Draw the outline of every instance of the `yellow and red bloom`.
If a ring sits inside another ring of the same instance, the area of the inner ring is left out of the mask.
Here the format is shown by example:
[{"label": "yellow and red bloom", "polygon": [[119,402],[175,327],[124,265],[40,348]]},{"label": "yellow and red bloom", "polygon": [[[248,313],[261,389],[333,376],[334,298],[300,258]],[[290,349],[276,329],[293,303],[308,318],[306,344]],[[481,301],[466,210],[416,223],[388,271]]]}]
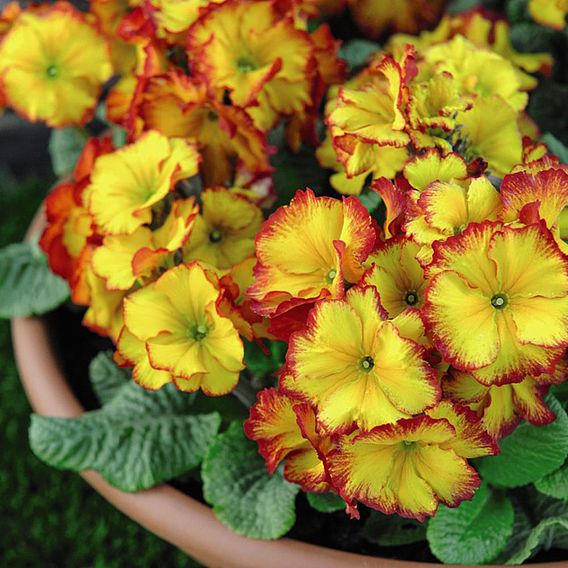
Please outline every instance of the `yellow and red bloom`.
[{"label": "yellow and red bloom", "polygon": [[[234,389],[239,379],[239,373],[243,368],[243,346],[238,333],[229,319],[220,315],[218,310],[219,292],[200,265],[194,262],[188,265],[181,265],[166,272],[155,282],[128,296],[124,305],[124,325],[131,334],[144,343],[149,363],[153,369],[170,373],[177,387],[181,390],[193,392],[200,389],[208,395],[217,396],[226,394]],[[130,359],[125,351],[124,358]]]},{"label": "yellow and red bloom", "polygon": [[220,91],[229,90],[232,103],[242,107],[259,106],[252,113],[262,129],[271,128],[280,115],[298,113],[311,104],[311,85],[316,66],[314,47],[307,33],[296,28],[291,16],[281,17],[272,1],[229,0],[219,5],[211,5],[189,30],[187,47],[193,71],[211,87]]},{"label": "yellow and red bloom", "polygon": [[563,255],[550,232],[543,223],[517,228],[487,221],[481,224],[472,224],[462,234],[434,244],[434,260],[425,273],[430,278],[423,314],[426,325],[436,347],[446,360],[459,370],[471,372],[477,380],[488,386],[520,381],[528,374],[550,372],[568,344],[568,259]]},{"label": "yellow and red bloom", "polygon": [[17,111],[33,121],[41,120],[53,127],[85,123],[92,117],[102,85],[113,73],[108,45],[93,27],[86,23],[81,13],[68,4],[59,3],[52,7],[22,13],[13,24],[0,45],[0,77],[8,104]]},{"label": "yellow and red bloom", "polygon": [[422,308],[424,301],[424,293],[426,282],[423,269],[416,258],[421,247],[409,238],[398,238],[387,241],[369,256],[366,263],[372,266],[363,277],[362,284],[368,286],[374,286],[379,294],[381,304],[386,310],[389,316],[393,318],[409,308]]},{"label": "yellow and red bloom", "polygon": [[543,396],[547,391],[550,384],[562,382],[566,379],[566,364],[562,361],[557,364],[557,368],[553,374],[544,374],[537,376],[526,376],[521,382],[501,385],[485,386],[475,379],[471,374],[453,370],[449,374],[443,383],[444,396],[450,399],[469,406],[481,418],[484,428],[493,438],[498,439],[510,433],[522,419],[536,425],[544,425],[553,421],[556,417],[543,400]]},{"label": "yellow and red bloom", "polygon": [[355,424],[365,430],[422,412],[440,400],[440,388],[433,370],[424,359],[425,349],[416,342],[401,335],[394,321],[388,320],[375,289],[354,287],[348,291],[344,300],[320,301],[310,313],[306,330],[292,335],[287,356],[287,367],[292,377],[285,384],[285,391],[315,406],[319,421],[329,432],[347,431]]},{"label": "yellow and red bloom", "polygon": [[259,391],[256,404],[251,408],[250,415],[244,426],[246,435],[258,443],[260,453],[266,461],[268,472],[272,474],[281,461],[285,459],[284,476],[288,481],[299,484],[304,491],[322,492],[331,490],[327,473],[322,459],[331,447],[331,440],[318,432],[317,420],[313,409],[308,405],[279,392],[274,388]]},{"label": "yellow and red bloom", "polygon": [[178,181],[195,175],[198,170],[199,156],[195,147],[182,140],[176,139],[169,140],[158,132],[151,131],[132,144],[97,159],[91,177],[91,183],[85,191],[85,197],[89,210],[103,234],[132,234],[141,226],[149,224],[152,219],[152,208],[165,198]]},{"label": "yellow and red bloom", "polygon": [[357,431],[339,440],[339,448],[330,452],[327,458],[328,468],[333,484],[349,505],[352,515],[356,517],[355,502],[359,501],[386,514],[397,513],[402,516],[422,520],[435,514],[440,501],[453,508],[464,500],[471,498],[480,483],[479,475],[466,459],[496,453],[496,448],[487,435],[482,432],[474,414],[467,410],[444,404],[437,417],[435,408],[432,416],[426,415],[400,420],[393,424],[384,424],[366,432]]},{"label": "yellow and red bloom", "polygon": [[288,206],[281,207],[264,224],[256,240],[256,256],[259,262],[255,268],[256,282],[248,291],[255,310],[261,315],[272,317],[279,315],[301,304],[312,303],[321,298],[342,298],[345,288],[345,281],[356,283],[364,272],[363,263],[375,244],[375,233],[369,213],[356,198],[346,198],[342,202],[328,197],[316,197],[311,190],[298,191]]},{"label": "yellow and red bloom", "polygon": [[201,171],[206,185],[225,184],[234,178],[235,160],[240,160],[249,171],[260,173],[266,173],[271,171],[265,137],[254,125],[252,119],[245,110],[233,105],[225,105],[213,96],[202,83],[196,83],[180,71],[172,70],[167,74],[154,77],[147,81],[141,95],[139,114],[146,129],[155,129],[169,137],[186,138],[197,144],[203,159]]},{"label": "yellow and red bloom", "polygon": [[189,260],[201,260],[219,269],[227,269],[249,257],[254,256],[254,240],[261,227],[263,219],[262,213],[259,207],[234,191],[226,188],[219,187],[208,189],[201,194],[202,210],[195,220],[195,225],[184,248],[184,259]]}]

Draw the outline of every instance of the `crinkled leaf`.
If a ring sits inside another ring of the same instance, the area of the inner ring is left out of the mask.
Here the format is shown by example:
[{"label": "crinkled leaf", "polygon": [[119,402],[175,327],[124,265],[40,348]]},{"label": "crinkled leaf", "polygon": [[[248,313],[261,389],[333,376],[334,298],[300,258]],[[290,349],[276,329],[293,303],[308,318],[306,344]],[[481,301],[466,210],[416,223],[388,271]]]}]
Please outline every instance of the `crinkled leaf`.
[{"label": "crinkled leaf", "polygon": [[564,144],[568,144],[568,113],[565,112],[565,102],[568,97],[568,85],[556,82],[552,79],[544,78],[539,81],[539,86],[531,92],[528,108],[528,113],[532,119],[536,121],[541,131],[551,133]]},{"label": "crinkled leaf", "polygon": [[126,129],[116,125],[113,125],[111,130],[112,134],[112,140],[114,148],[120,148],[126,145],[128,137],[128,133],[127,133]]},{"label": "crinkled leaf", "polygon": [[368,61],[372,53],[380,52],[381,48],[377,43],[363,39],[354,39],[344,43],[339,50],[339,56],[346,60],[349,66],[349,69],[352,71],[364,66]]},{"label": "crinkled leaf", "polygon": [[61,129],[54,129],[51,134],[48,147],[54,172],[59,178],[69,174],[73,171],[82,151],[84,145],[88,138],[86,132],[76,127],[70,127]]},{"label": "crinkled leaf", "polygon": [[91,362],[89,368],[89,373],[92,386],[101,404],[108,404],[120,390],[120,389],[126,385],[132,375],[128,370],[120,368],[114,363],[112,351],[106,351],[98,354]]},{"label": "crinkled leaf", "polygon": [[561,163],[568,164],[568,147],[565,145],[553,135],[551,133],[547,133],[542,136],[541,140],[548,148],[548,149],[560,159]]},{"label": "crinkled leaf", "polygon": [[219,435],[209,449],[202,465],[202,475],[205,500],[211,505],[218,519],[225,525],[238,534],[260,539],[276,539],[288,532],[295,522],[295,499],[300,487],[285,481],[279,469],[272,475],[268,474],[264,461],[258,453],[256,445],[245,437],[242,422],[233,422],[227,431]]},{"label": "crinkled leaf", "polygon": [[493,491],[484,483],[478,490],[471,501],[464,501],[456,508],[451,508],[441,505],[437,513],[429,522],[427,530],[427,538],[431,549],[434,555],[443,562],[447,563],[470,564],[482,564],[494,560],[505,548],[513,530],[514,512],[511,502],[502,494]]},{"label": "crinkled leaf", "polygon": [[53,274],[49,268],[46,257],[36,244],[27,242],[12,244],[0,250],[0,318],[24,317],[44,314],[54,309],[65,301],[69,296],[69,289],[65,280]]},{"label": "crinkled leaf", "polygon": [[506,10],[507,16],[512,25],[523,21],[527,21],[531,19],[528,10],[528,0],[509,0],[506,4]]},{"label": "crinkled leaf", "polygon": [[426,524],[412,519],[403,518],[397,515],[385,515],[373,510],[364,527],[363,534],[367,540],[380,546],[400,546],[414,543],[426,540]]},{"label": "crinkled leaf", "polygon": [[376,192],[372,191],[365,191],[358,196],[358,197],[361,202],[367,209],[371,214],[380,205],[381,201],[381,197]]},{"label": "crinkled leaf", "polygon": [[484,479],[492,484],[504,487],[518,487],[538,480],[559,468],[564,462],[568,454],[568,416],[558,401],[553,396],[547,396],[547,403],[557,416],[554,422],[545,426],[536,426],[525,422],[518,426],[514,432],[500,442],[501,454],[477,460],[477,464]]},{"label": "crinkled leaf", "polygon": [[312,508],[322,513],[332,513],[345,509],[346,505],[344,500],[339,495],[332,493],[307,493],[306,496],[308,502]]},{"label": "crinkled leaf", "polygon": [[536,481],[534,485],[538,491],[546,495],[559,499],[568,499],[568,460],[559,469]]},{"label": "crinkled leaf", "polygon": [[111,484],[125,491],[134,491],[150,487],[178,476],[199,465],[209,445],[217,433],[221,422],[221,417],[217,413],[191,415],[193,397],[188,397],[170,384],[159,391],[148,391],[131,381],[114,394],[113,398],[102,409],[88,412],[80,417],[71,419],[47,417],[33,415],[30,430],[30,441],[32,449],[38,458],[57,468],[78,471],[94,468]]}]

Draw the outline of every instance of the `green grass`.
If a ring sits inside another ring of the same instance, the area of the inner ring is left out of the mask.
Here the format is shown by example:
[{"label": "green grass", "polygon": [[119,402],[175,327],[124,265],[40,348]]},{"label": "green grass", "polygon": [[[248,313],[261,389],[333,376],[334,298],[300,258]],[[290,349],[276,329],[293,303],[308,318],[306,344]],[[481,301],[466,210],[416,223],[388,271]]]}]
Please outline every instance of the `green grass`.
[{"label": "green grass", "polygon": [[[113,508],[75,474],[53,470],[37,460],[29,449],[27,432],[31,410],[20,383],[13,358],[8,321],[0,322],[0,565],[12,568],[27,567],[120,568],[164,566],[168,568],[197,566],[180,552],[134,523]],[[0,171],[0,247],[21,239],[50,182],[46,180],[29,179],[19,182],[5,172]]]}]

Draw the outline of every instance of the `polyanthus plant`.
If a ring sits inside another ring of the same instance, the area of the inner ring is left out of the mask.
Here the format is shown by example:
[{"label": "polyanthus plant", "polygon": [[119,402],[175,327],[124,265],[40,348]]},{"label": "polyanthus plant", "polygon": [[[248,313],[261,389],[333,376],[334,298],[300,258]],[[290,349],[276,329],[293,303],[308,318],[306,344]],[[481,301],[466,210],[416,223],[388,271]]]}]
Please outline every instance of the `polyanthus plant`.
[{"label": "polyanthus plant", "polygon": [[[313,509],[358,518],[344,530],[356,541],[396,533],[391,544],[427,538],[433,554],[446,563],[522,562],[535,551],[546,528],[548,543],[565,546],[568,436],[565,381],[568,340],[568,182],[567,149],[553,137],[541,137],[529,101],[543,75],[554,73],[552,53],[514,48],[509,21],[481,9],[442,13],[445,2],[398,1],[238,0],[126,3],[110,0],[81,13],[65,3],[21,9],[12,4],[0,17],[0,86],[5,103],[21,114],[59,128],[60,141],[80,140],[69,163],[53,152],[63,178],[45,200],[47,225],[40,239],[59,295],[68,287],[73,303],[83,308],[83,325],[109,340],[113,354],[100,354],[92,364],[93,386],[104,404],[77,421],[33,418],[31,447],[45,462],[72,470],[95,469],[120,489],[137,490],[201,469],[204,496],[221,521],[239,533],[255,538],[278,538],[292,528],[295,495],[302,490]],[[537,498],[557,499],[535,523],[522,511]],[[497,528],[482,548],[475,546],[481,517]],[[63,431],[76,446],[95,449],[84,454],[59,451]],[[538,14],[558,28],[560,6],[550,4]],[[523,545],[510,541],[514,523],[531,534]],[[368,39],[382,36],[384,48],[352,35],[357,26]],[[42,256],[32,248],[25,262],[40,264]],[[337,16],[353,18],[347,37]],[[0,313],[18,314],[0,301]],[[525,18],[537,12],[531,0]]]}]

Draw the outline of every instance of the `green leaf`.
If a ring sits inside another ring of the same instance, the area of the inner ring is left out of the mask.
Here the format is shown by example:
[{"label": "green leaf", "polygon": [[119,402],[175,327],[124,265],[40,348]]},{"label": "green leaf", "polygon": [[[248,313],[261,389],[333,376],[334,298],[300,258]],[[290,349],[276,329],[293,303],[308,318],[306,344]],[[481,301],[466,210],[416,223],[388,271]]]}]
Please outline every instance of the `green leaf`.
[{"label": "green leaf", "polygon": [[550,133],[547,133],[542,136],[541,141],[547,146],[550,151],[558,157],[563,164],[568,164],[568,148],[559,140],[555,136]]},{"label": "green leaf", "polygon": [[128,136],[126,129],[116,125],[112,125],[112,138],[113,146],[118,149],[126,145]]},{"label": "green leaf", "polygon": [[536,481],[534,484],[538,491],[546,495],[559,499],[568,499],[568,460],[557,470]]},{"label": "green leaf", "polygon": [[528,10],[528,0],[509,0],[506,4],[506,10],[507,16],[511,24],[515,24],[520,22],[527,21],[531,19]]},{"label": "green leaf", "polygon": [[506,546],[513,530],[514,512],[512,504],[504,495],[491,491],[485,483],[478,490],[471,501],[463,501],[458,508],[451,508],[441,505],[437,513],[429,522],[427,530],[427,538],[433,554],[444,563],[471,564],[480,564],[487,563],[495,559]]},{"label": "green leaf", "polygon": [[121,388],[102,409],[85,413],[82,417],[70,419],[46,417],[33,415],[30,430],[30,443],[33,451],[39,459],[57,468],[78,471],[93,469],[99,472],[110,484],[125,491],[133,491],[148,488],[181,475],[200,464],[209,445],[217,433],[221,422],[220,416],[216,413],[201,415],[191,415],[193,397],[188,397],[170,384],[158,391],[148,391],[131,381]]},{"label": "green leaf", "polygon": [[503,439],[500,443],[501,454],[477,460],[477,464],[483,478],[492,484],[504,487],[518,487],[538,480],[559,468],[564,462],[568,454],[568,416],[560,404],[554,397],[548,396],[547,403],[557,416],[554,422],[545,426],[536,426],[525,422],[521,423],[511,435]]},{"label": "green leaf", "polygon": [[131,374],[128,370],[120,368],[114,363],[112,351],[106,351],[98,354],[91,362],[89,368],[89,372],[91,383],[99,401],[104,405],[110,402],[121,389],[127,384],[130,379]]},{"label": "green leaf", "polygon": [[256,342],[245,342],[245,348],[244,359],[247,369],[252,373],[259,376],[268,378],[274,374],[284,363],[287,349],[287,343],[279,341],[270,341],[268,344],[264,343],[268,352],[267,354]]},{"label": "green leaf", "polygon": [[24,317],[44,314],[54,309],[65,301],[69,295],[69,289],[65,280],[53,274],[50,270],[45,256],[36,244],[27,242],[12,244],[0,250],[0,318]]},{"label": "green leaf", "polygon": [[510,32],[510,38],[514,48],[523,53],[532,53],[552,50],[553,46],[555,31],[549,28],[541,26],[533,22],[526,21],[522,21],[512,26]]},{"label": "green leaf", "polygon": [[344,500],[339,495],[332,493],[307,493],[306,496],[308,502],[312,508],[322,513],[331,513],[345,509],[346,505]]},{"label": "green leaf", "polygon": [[367,209],[371,213],[379,206],[382,200],[378,193],[371,191],[363,191],[358,197],[361,202]]},{"label": "green leaf", "polygon": [[339,56],[347,61],[350,71],[352,71],[364,66],[368,61],[371,55],[372,54],[381,50],[380,44],[364,39],[354,39],[344,43],[339,50]]},{"label": "green leaf", "polygon": [[202,465],[203,488],[205,500],[211,505],[218,519],[224,524],[238,534],[260,539],[276,539],[288,532],[295,522],[295,499],[300,487],[285,481],[279,469],[272,475],[268,474],[264,461],[258,453],[256,445],[245,437],[242,422],[233,422],[225,433],[219,435],[209,449]]},{"label": "green leaf", "polygon": [[543,520],[535,527],[530,531],[517,551],[506,559],[506,564],[511,565],[516,565],[521,564],[529,558],[540,548],[545,544],[547,548],[551,548],[559,534],[568,535],[568,517],[551,517]]},{"label": "green leaf", "polygon": [[54,172],[59,178],[69,174],[73,171],[88,137],[87,133],[83,130],[77,127],[69,127],[61,129],[54,129],[51,134],[48,147]]},{"label": "green leaf", "polygon": [[372,510],[370,517],[365,524],[363,531],[363,535],[367,540],[380,546],[401,546],[426,540],[426,524],[412,519],[403,518],[397,515],[386,515]]}]

